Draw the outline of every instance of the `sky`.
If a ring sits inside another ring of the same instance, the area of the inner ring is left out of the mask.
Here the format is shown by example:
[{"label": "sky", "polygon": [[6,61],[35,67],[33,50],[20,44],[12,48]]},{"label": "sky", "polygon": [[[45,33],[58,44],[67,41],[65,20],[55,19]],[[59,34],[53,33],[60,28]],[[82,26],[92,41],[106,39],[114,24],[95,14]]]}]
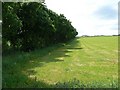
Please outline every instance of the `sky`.
[{"label": "sky", "polygon": [[117,35],[118,33],[118,4],[119,0],[45,0],[45,2],[48,8],[59,14],[64,14],[65,17],[72,22],[72,24],[76,29],[78,33],[78,36],[87,35]]}]

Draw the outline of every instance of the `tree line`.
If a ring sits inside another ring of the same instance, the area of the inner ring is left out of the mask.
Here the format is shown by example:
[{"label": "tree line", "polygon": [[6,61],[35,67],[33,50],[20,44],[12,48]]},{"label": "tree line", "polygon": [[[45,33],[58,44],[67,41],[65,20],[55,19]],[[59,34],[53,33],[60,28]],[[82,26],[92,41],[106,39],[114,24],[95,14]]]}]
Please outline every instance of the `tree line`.
[{"label": "tree line", "polygon": [[2,5],[2,36],[3,52],[7,50],[12,49],[24,51],[31,51],[38,48],[41,48],[49,46],[49,45],[64,42],[66,42],[74,38],[78,33],[69,20],[62,14],[59,15],[51,10],[47,8],[48,7],[44,4],[39,2],[25,2],[27,3],[19,2],[3,2]]}]

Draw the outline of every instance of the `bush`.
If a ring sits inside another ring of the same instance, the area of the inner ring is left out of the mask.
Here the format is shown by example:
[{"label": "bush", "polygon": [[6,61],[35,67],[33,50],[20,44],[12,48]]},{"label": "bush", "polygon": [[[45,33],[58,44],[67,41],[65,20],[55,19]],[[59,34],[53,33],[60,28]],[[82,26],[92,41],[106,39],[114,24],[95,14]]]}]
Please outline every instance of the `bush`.
[{"label": "bush", "polygon": [[[62,14],[59,15],[52,11],[48,9],[47,8],[44,4],[36,2],[20,3],[21,2],[13,3],[15,2],[7,3],[9,2],[4,2],[2,6],[3,12],[3,41],[4,39],[3,49],[6,50],[9,48],[18,49],[24,51],[31,51],[35,49],[45,47],[55,43],[65,42],[72,39],[73,38],[77,35],[77,33],[76,29],[72,26],[70,21],[66,19],[66,17]],[[10,45],[8,46],[7,47],[7,42],[10,42]]]}]

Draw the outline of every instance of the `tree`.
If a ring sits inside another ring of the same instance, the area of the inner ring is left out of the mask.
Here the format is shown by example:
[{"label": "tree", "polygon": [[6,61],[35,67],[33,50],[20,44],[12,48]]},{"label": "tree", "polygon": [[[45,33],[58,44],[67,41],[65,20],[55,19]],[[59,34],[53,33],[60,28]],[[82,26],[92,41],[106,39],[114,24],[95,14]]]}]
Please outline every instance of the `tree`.
[{"label": "tree", "polygon": [[76,29],[72,26],[70,21],[62,14],[59,15],[54,12],[46,7],[45,5],[39,2],[33,2],[19,3],[21,2],[13,3],[14,2],[9,3],[5,2],[2,7],[3,9],[3,45],[4,49],[12,48],[21,50],[26,51],[34,50],[35,49],[45,47],[55,43],[65,42],[73,38],[77,35],[77,33]]},{"label": "tree", "polygon": [[[10,3],[3,3],[2,7],[3,9],[2,13],[3,15],[3,26],[2,24],[3,30],[3,34],[2,32],[3,38],[3,52],[4,50],[4,49],[8,49],[9,47],[14,48],[16,47],[17,49],[17,41],[18,37],[17,34],[18,34],[20,29],[22,25],[21,21],[20,20],[16,14],[15,10],[17,9],[16,4],[18,3],[12,3],[8,2]],[[10,44],[8,47],[8,42],[10,42]]]}]

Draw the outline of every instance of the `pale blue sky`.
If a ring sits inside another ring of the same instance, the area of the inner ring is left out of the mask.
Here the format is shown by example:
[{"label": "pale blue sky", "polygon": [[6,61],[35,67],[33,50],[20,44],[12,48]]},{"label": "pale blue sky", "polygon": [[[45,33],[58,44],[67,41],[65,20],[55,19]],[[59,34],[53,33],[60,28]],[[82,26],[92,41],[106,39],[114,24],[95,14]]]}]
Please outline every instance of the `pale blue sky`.
[{"label": "pale blue sky", "polygon": [[118,34],[118,4],[119,0],[45,0],[45,2],[48,8],[54,11],[59,14],[64,14],[67,18],[68,19],[72,22],[72,24],[77,30],[79,34],[79,36],[84,35],[109,35]]},{"label": "pale blue sky", "polygon": [[96,14],[96,18],[97,17],[101,19],[107,19],[108,20],[113,19],[117,19],[118,13],[117,15],[117,10],[113,7],[105,5],[105,6],[99,8],[94,14]]}]

